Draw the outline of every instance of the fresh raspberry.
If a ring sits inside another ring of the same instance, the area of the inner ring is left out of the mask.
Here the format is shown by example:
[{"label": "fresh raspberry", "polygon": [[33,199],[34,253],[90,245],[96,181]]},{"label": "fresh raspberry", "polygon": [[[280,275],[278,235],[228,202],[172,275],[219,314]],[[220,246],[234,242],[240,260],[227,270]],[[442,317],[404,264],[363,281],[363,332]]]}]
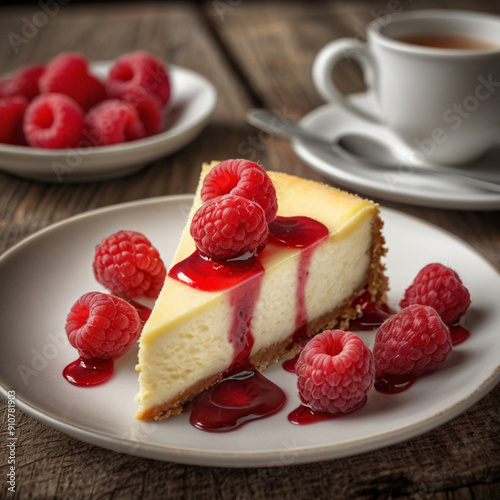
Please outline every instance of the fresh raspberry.
[{"label": "fresh raspberry", "polygon": [[67,317],[65,328],[70,344],[77,349],[83,358],[95,358],[106,359],[118,357],[128,351],[136,341],[140,333],[142,325],[139,315],[135,308],[123,299],[107,294],[99,292],[89,292],[82,296],[72,307]]},{"label": "fresh raspberry", "polygon": [[151,136],[159,133],[162,127],[163,109],[162,105],[158,97],[154,94],[138,87],[134,89],[126,92],[122,96],[122,100],[132,105],[137,111],[145,130],[146,135]]},{"label": "fresh raspberry", "polygon": [[5,78],[0,80],[0,98],[11,97],[12,95],[11,84],[12,78]]},{"label": "fresh raspberry", "polygon": [[335,414],[351,412],[363,406],[366,400],[367,394],[374,382],[375,374],[373,357],[371,352],[362,339],[353,333],[339,330],[326,330],[309,341],[301,352],[296,365],[295,370],[298,377],[298,388],[301,401],[315,411]]},{"label": "fresh raspberry", "polygon": [[438,313],[446,324],[450,325],[458,321],[461,316],[465,313],[469,306],[471,301],[469,291],[463,284],[458,274],[453,270],[439,263],[433,263],[427,265],[419,271],[413,282],[406,290],[403,298],[400,302],[400,307],[403,308],[412,304],[421,304],[433,307]]},{"label": "fresh raspberry", "polygon": [[90,110],[85,117],[86,129],[94,145],[111,145],[131,141],[145,137],[146,133],[137,111],[133,106],[117,99],[107,99]]},{"label": "fresh raspberry", "polygon": [[2,80],[0,83],[0,97],[2,96],[7,97],[21,95],[30,101],[35,97],[40,94],[39,85],[39,79],[46,69],[43,65],[36,63],[21,66],[11,78]]},{"label": "fresh raspberry", "polygon": [[141,88],[156,95],[163,106],[168,102],[171,93],[169,76],[168,71],[163,62],[153,55],[143,51],[138,51],[119,57],[111,69],[105,82],[108,93],[112,97],[122,98],[124,94],[137,88]]},{"label": "fresh raspberry", "polygon": [[23,130],[23,122],[24,114],[28,105],[28,101],[22,96],[14,96],[12,97],[0,98],[0,143],[16,145],[27,145]]},{"label": "fresh raspberry", "polygon": [[158,252],[144,235],[138,232],[130,230],[121,230],[105,239],[97,246],[93,264],[93,270],[97,281],[117,295],[128,298],[143,296],[156,298],[161,290],[166,274],[166,268]]},{"label": "fresh raspberry", "polygon": [[276,217],[278,207],[276,192],[273,184],[266,172],[261,166],[253,162],[240,159],[235,160],[227,160],[220,163],[211,169],[204,179],[201,194],[202,200],[207,201],[221,195],[228,193],[246,198],[259,204],[263,209],[266,215],[267,222],[271,223]]},{"label": "fresh raspberry", "polygon": [[52,93],[54,94],[44,94],[37,97],[29,104],[25,112],[24,125],[24,132],[29,145],[37,147],[55,149],[71,147],[76,147],[81,139],[84,128],[84,113],[80,106],[71,98],[62,94]]},{"label": "fresh raspberry", "polygon": [[194,215],[190,228],[190,232],[198,249],[206,255],[220,259],[229,259],[242,256],[248,253],[253,254],[266,240],[269,231],[264,212],[258,204],[239,196],[227,194],[210,200],[203,204]]},{"label": "fresh raspberry", "polygon": [[410,375],[417,376],[431,372],[448,357],[452,349],[452,344],[449,330],[437,312],[430,306],[415,304],[405,308],[385,321],[377,331],[373,351],[375,362],[376,372],[380,375]]},{"label": "fresh raspberry", "polygon": [[59,55],[52,59],[47,65],[44,74],[40,77],[39,84],[41,93],[46,93],[53,92],[65,94],[73,98],[86,111],[107,97],[106,91],[103,83],[96,77],[89,72],[88,63],[87,59],[81,54],[72,52],[67,52]]}]

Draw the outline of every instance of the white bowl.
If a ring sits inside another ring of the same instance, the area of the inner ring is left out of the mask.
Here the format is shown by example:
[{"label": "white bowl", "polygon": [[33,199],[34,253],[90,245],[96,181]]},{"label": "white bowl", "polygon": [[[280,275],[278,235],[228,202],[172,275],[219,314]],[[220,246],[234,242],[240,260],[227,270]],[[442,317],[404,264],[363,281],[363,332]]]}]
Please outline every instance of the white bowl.
[{"label": "white bowl", "polygon": [[[177,66],[168,65],[171,78],[172,94],[171,99],[165,111],[165,122],[163,131],[153,136],[138,140],[111,146],[91,146],[83,141],[80,147],[57,150],[0,144],[0,169],[19,176],[39,181],[66,183],[101,181],[121,177],[137,171],[153,161],[177,151],[195,138],[207,124],[215,109],[217,102],[217,93],[215,87],[206,78],[191,70]],[[91,72],[104,78],[114,61],[90,63]]]}]

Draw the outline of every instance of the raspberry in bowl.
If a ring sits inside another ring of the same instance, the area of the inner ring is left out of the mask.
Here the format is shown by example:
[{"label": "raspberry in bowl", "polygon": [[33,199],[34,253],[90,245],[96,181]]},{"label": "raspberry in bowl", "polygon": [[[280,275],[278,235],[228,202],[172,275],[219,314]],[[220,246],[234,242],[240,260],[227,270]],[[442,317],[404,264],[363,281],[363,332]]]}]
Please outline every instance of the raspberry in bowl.
[{"label": "raspberry in bowl", "polygon": [[27,99],[24,96],[18,95],[17,96],[5,97],[0,97],[0,115],[1,119],[0,130],[0,143],[15,145],[26,145],[26,139],[24,134],[23,125],[24,114],[29,103]]},{"label": "raspberry in bowl", "polygon": [[72,148],[77,147],[84,130],[84,111],[77,102],[67,95],[59,93],[50,93],[37,96],[28,106],[25,112],[23,123],[25,137],[30,146],[41,148],[54,149]]},{"label": "raspberry in bowl", "polygon": [[162,66],[163,72],[168,75],[169,89],[168,98],[164,85],[159,95],[142,87],[130,85],[118,96],[109,94],[106,83],[110,71],[116,66],[118,60],[89,62],[83,54],[65,51],[44,64],[37,63],[23,66],[11,74],[0,75],[0,99],[11,98],[25,98],[28,105],[37,97],[49,94],[61,94],[72,100],[83,110],[84,118],[94,108],[109,99],[117,99],[136,110],[140,124],[134,128],[139,130],[139,134],[128,126],[126,132],[117,140],[110,142],[96,140],[97,134],[85,126],[76,140],[69,142],[59,139],[56,133],[47,143],[39,142],[31,144],[26,140],[23,130],[24,113],[22,112],[20,129],[17,110],[14,118],[7,119],[5,112],[0,109],[0,169],[25,178],[57,183],[94,182],[125,176],[142,169],[153,162],[180,149],[194,139],[205,127],[215,109],[217,98],[217,91],[210,81],[189,69],[170,65],[153,55],[142,51],[140,56],[144,59],[150,58]]},{"label": "raspberry in bowl", "polygon": [[74,52],[64,52],[55,57],[47,64],[43,73],[39,79],[39,86],[40,94],[56,93],[63,94],[73,99],[84,111],[88,111],[91,107],[97,104],[106,98],[107,94],[104,85],[100,79],[91,73],[87,59],[84,55]]}]

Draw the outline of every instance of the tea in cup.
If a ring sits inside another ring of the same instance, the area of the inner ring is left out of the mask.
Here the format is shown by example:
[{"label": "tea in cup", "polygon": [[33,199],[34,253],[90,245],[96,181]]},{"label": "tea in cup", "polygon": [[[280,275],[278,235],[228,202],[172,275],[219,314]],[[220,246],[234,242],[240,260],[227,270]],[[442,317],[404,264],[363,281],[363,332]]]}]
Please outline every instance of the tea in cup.
[{"label": "tea in cup", "polygon": [[[362,45],[358,39],[339,39],[328,44],[318,53],[313,66],[313,79],[318,92],[326,101],[333,101],[346,110],[371,123],[380,123],[392,130],[410,148],[412,161],[450,165],[466,164],[486,153],[500,137],[500,17],[476,12],[445,10],[426,10],[391,14],[370,23],[367,29],[367,43]],[[354,59],[361,65],[368,91],[373,92],[378,103],[380,116],[355,104],[339,90],[332,79],[332,69],[342,59]]]}]

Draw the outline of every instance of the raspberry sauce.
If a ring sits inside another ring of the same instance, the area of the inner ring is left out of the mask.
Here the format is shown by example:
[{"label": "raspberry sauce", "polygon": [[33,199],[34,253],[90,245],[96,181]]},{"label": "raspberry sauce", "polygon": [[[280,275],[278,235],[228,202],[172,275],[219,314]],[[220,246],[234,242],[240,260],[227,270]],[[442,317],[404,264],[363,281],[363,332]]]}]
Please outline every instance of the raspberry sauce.
[{"label": "raspberry sauce", "polygon": [[[292,424],[301,425],[307,425],[327,420],[331,420],[346,414],[341,412],[337,413],[333,413],[319,412],[314,410],[308,406],[302,404],[290,413],[289,412],[288,419]],[[350,411],[352,412],[362,408],[366,404],[367,396],[361,401]]]},{"label": "raspberry sauce", "polygon": [[304,339],[307,335],[307,308],[305,296],[305,289],[308,277],[310,264],[312,256],[316,247],[315,244],[328,237],[329,233],[328,228],[324,225],[316,220],[301,216],[293,217],[285,217],[279,216],[269,225],[269,236],[268,241],[276,245],[288,248],[304,249],[300,255],[299,259],[296,295],[296,316],[295,320],[296,326],[292,341],[297,343]]},{"label": "raspberry sauce", "polygon": [[310,218],[301,216],[289,217],[277,216],[275,220],[269,225],[269,235],[268,242],[289,248],[305,248],[322,239],[327,237],[329,234],[328,228],[320,222]]},{"label": "raspberry sauce", "polygon": [[244,371],[237,374],[224,378],[211,388],[197,396],[193,401],[190,417],[190,423],[195,427],[202,430],[212,432],[226,432],[239,428],[245,423],[272,415],[282,408],[286,401],[286,396],[280,388],[257,371]]},{"label": "raspberry sauce", "polygon": [[349,322],[349,330],[353,332],[358,331],[365,331],[377,329],[387,319],[393,314],[388,305],[384,303],[378,307],[375,306],[371,300],[369,292],[365,292],[353,302],[353,306],[360,306],[361,312],[358,316]]},{"label": "raspberry sauce", "polygon": [[397,394],[402,392],[410,388],[413,384],[416,381],[417,377],[408,374],[404,375],[388,375],[390,374],[378,375],[377,373],[374,385],[375,390],[381,393],[386,394]]},{"label": "raspberry sauce", "polygon": [[197,250],[187,258],[173,266],[168,273],[169,276],[194,288],[210,292],[226,290],[248,279],[260,274],[264,273],[263,266],[257,257],[251,257],[247,259],[238,259],[225,261],[213,259],[202,254]]},{"label": "raspberry sauce", "polygon": [[340,416],[341,414],[322,413],[314,411],[309,407],[302,404],[294,410],[288,415],[288,419],[292,424],[299,425],[306,425],[323,421],[327,420],[331,420],[336,418]]},{"label": "raspberry sauce", "polygon": [[143,326],[149,318],[152,312],[152,310],[148,307],[132,299],[127,299],[127,300],[137,311],[142,324]]},{"label": "raspberry sauce", "polygon": [[81,357],[69,364],[64,368],[63,373],[64,378],[72,384],[81,387],[92,386],[101,384],[108,380],[111,376],[113,374],[114,364],[112,359],[103,359],[95,358],[85,359]]},{"label": "raspberry sauce", "polygon": [[251,322],[256,304],[260,294],[261,279],[264,273],[259,273],[252,278],[242,283],[239,287],[235,288],[230,291],[230,301],[233,313],[231,329],[229,333],[229,341],[233,344],[234,352],[233,362],[226,373],[231,374],[243,369],[247,369],[250,365],[250,355],[254,342],[254,338],[251,329]]},{"label": "raspberry sauce", "polygon": [[456,324],[449,327],[452,344],[454,346],[458,345],[462,343],[467,340],[470,335],[470,331],[461,325]]},{"label": "raspberry sauce", "polygon": [[295,367],[299,357],[300,353],[300,352],[297,354],[292,358],[285,360],[282,364],[283,369],[288,372],[293,373],[295,373]]}]

